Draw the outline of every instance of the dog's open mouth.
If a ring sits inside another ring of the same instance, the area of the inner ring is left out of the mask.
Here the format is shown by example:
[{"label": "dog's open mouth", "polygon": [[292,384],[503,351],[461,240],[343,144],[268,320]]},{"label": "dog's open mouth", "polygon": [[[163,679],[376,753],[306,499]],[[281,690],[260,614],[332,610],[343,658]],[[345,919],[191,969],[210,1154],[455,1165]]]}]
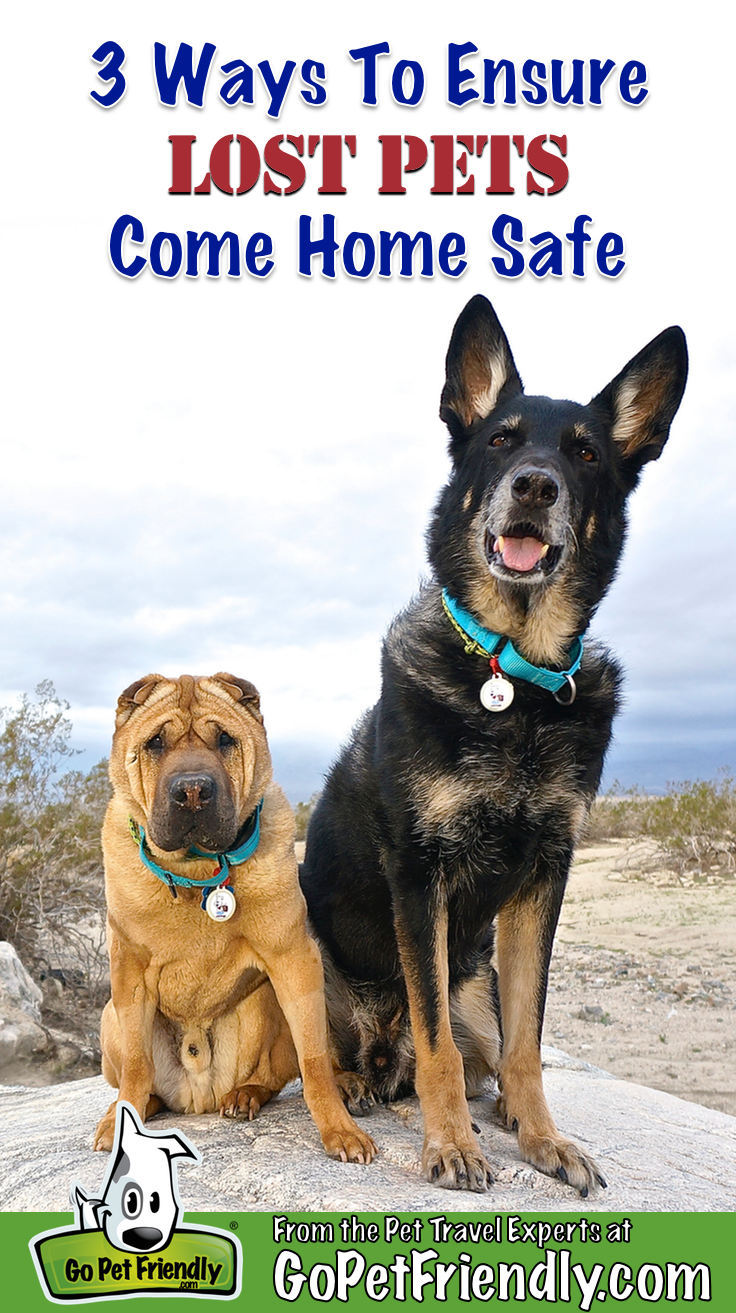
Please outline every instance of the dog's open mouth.
[{"label": "dog's open mouth", "polygon": [[564,546],[544,541],[537,526],[530,524],[517,524],[510,527],[505,533],[497,535],[490,530],[485,531],[485,552],[490,565],[494,570],[508,578],[516,577],[549,576],[560,562]]}]

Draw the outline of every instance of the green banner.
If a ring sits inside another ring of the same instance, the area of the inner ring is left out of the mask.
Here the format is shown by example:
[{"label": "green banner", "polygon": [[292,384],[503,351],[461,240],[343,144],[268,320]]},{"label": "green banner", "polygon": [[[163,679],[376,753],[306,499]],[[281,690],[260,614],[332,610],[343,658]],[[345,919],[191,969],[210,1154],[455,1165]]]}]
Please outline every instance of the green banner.
[{"label": "green banner", "polygon": [[[99,1231],[48,1235],[53,1228],[69,1227],[70,1214],[0,1214],[5,1307],[30,1313],[49,1308],[44,1284],[32,1262],[33,1238],[42,1255],[50,1292],[57,1302],[99,1301],[114,1298],[136,1298],[136,1310],[158,1312],[182,1298],[232,1299],[236,1305],[266,1313],[292,1305],[306,1309],[329,1303],[361,1311],[394,1304],[450,1307],[548,1305],[587,1312],[607,1302],[633,1309],[706,1305],[719,1313],[731,1313],[736,1306],[736,1214],[568,1213],[551,1214],[445,1214],[439,1207],[435,1213],[383,1215],[221,1213],[187,1215],[191,1226],[178,1228],[166,1250],[143,1257],[111,1248]],[[235,1253],[230,1236],[242,1247],[242,1291],[232,1294]]]}]

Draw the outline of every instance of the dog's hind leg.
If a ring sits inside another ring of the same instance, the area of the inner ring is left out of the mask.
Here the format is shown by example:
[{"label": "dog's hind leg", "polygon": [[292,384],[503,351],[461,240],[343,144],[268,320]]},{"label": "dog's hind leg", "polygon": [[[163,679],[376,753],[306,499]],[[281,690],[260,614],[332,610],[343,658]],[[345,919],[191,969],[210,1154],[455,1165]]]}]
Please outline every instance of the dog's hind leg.
[{"label": "dog's hind leg", "polygon": [[496,991],[495,974],[490,964],[483,963],[476,975],[453,991],[450,998],[450,1012],[453,1037],[463,1059],[466,1095],[470,1099],[482,1093],[487,1086],[489,1078],[496,1075],[499,1068],[501,1045],[497,1013],[494,998]]},{"label": "dog's hind leg", "polygon": [[[220,1100],[220,1112],[223,1117],[253,1119],[264,1105],[287,1084],[299,1076],[298,1060],[291,1035],[270,983],[265,981],[261,988],[237,1007],[237,1017],[233,1014],[227,1021],[237,1023],[237,1062],[233,1086]],[[218,1059],[223,1047],[223,1028],[221,1022],[218,1031]]]},{"label": "dog's hind leg", "polygon": [[505,905],[497,919],[496,942],[503,1039],[500,1073],[501,1092],[497,1104],[498,1111],[508,1126],[518,1130],[519,1146],[524,1158],[545,1173],[556,1176],[578,1189],[584,1198],[596,1184],[606,1185],[595,1163],[578,1145],[562,1136],[555,1126],[543,1090],[540,1044],[552,943],[564,891],[564,878],[538,882]]},{"label": "dog's hind leg", "polygon": [[220,1116],[231,1119],[247,1119],[252,1121],[261,1109],[277,1092],[257,1083],[249,1083],[237,1087],[228,1093],[222,1101],[220,1108]]},{"label": "dog's hind leg", "polygon": [[257,1066],[249,1076],[247,1082],[238,1084],[222,1101],[220,1109],[221,1115],[226,1117],[254,1119],[260,1109],[288,1084],[299,1077],[299,1066],[293,1041],[284,1017],[278,1008],[280,1028],[276,1036],[261,1055]]},{"label": "dog's hind leg", "polygon": [[336,1059],[333,1063],[334,1075],[338,1090],[349,1113],[354,1117],[367,1115],[376,1104],[376,1099],[371,1087],[364,1077],[354,1071],[342,1070]]},{"label": "dog's hind leg", "polygon": [[119,1027],[112,1000],[109,1000],[103,1010],[100,1028],[100,1040],[102,1055],[102,1073],[106,1081],[114,1088],[118,1088],[120,1084],[120,1075],[122,1067],[122,1057]]},{"label": "dog's hind leg", "polygon": [[322,958],[325,986],[325,998],[328,1022],[328,1050],[338,1091],[348,1111],[354,1118],[366,1115],[377,1102],[369,1080],[356,1071],[361,1046],[359,1026],[357,1022],[361,999],[336,967],[326,947],[318,941]]},{"label": "dog's hind leg", "polygon": [[432,1183],[447,1188],[484,1192],[494,1178],[490,1166],[479,1148],[473,1130],[465,1093],[465,1081],[462,1057],[453,1040],[450,1016],[448,959],[447,910],[441,905],[436,916],[432,916],[426,893],[402,891],[400,902],[395,890],[394,911],[398,943],[407,988],[416,1057],[416,1087],[423,1113],[425,1134],[422,1162],[427,1179]]}]

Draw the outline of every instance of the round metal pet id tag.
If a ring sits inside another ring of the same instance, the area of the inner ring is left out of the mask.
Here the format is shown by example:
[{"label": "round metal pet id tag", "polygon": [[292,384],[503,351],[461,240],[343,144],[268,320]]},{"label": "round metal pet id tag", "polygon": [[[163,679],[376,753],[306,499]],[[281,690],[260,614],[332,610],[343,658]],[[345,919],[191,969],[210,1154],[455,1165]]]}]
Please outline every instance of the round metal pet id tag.
[{"label": "round metal pet id tag", "polygon": [[487,710],[495,712],[506,710],[513,702],[515,691],[512,683],[499,674],[493,674],[482,686],[479,693],[481,703]]},{"label": "round metal pet id tag", "polygon": [[479,693],[481,703],[487,710],[495,712],[506,710],[513,701],[515,693],[513,684],[502,675],[498,658],[494,655],[490,658],[491,676],[482,686]]},{"label": "round metal pet id tag", "polygon": [[231,888],[221,885],[212,889],[205,898],[203,906],[208,916],[215,922],[225,922],[232,917],[236,909],[236,898]]}]

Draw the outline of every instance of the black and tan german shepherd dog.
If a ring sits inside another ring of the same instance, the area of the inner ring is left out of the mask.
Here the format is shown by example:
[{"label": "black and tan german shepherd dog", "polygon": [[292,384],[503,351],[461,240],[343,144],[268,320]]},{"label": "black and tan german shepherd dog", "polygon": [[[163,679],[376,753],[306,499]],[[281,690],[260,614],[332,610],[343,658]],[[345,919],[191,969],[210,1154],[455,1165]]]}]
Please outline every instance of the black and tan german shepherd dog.
[{"label": "black and tan german shepherd dog", "polygon": [[388,1100],[416,1087],[426,1127],[422,1166],[430,1183],[483,1192],[493,1176],[473,1132],[466,1096],[478,1094],[492,1074],[499,1079],[498,1113],[517,1134],[524,1159],[586,1193],[604,1180],[592,1157],[557,1131],[543,1093],[540,1041],[552,944],[575,843],[597,789],[618,700],[620,668],[603,647],[587,642],[579,669],[580,641],[614,576],[626,532],[626,503],[646,462],[659,458],[684,390],[688,360],[683,332],[672,326],[652,341],[587,405],[525,394],[505,335],[488,300],[476,295],[460,315],[450,342],[440,413],[449,430],[453,472],[437,503],[427,538],[434,579],[393,623],[384,643],[381,699],[357,726],[352,740],[332,769],[310,825],[302,881],[314,930],[324,951],[333,1046],[345,1095],[354,1112],[371,1099]]}]

